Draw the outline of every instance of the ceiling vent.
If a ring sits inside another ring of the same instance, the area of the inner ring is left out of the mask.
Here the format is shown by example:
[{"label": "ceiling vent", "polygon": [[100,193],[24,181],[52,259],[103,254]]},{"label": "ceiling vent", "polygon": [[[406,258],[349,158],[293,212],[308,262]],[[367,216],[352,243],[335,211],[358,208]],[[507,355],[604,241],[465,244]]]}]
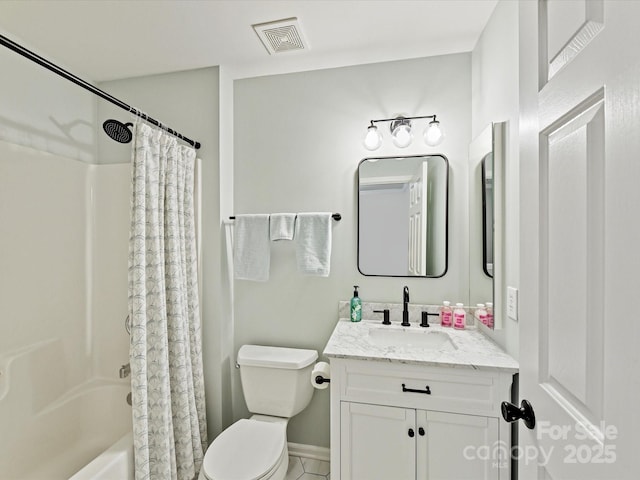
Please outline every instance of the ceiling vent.
[{"label": "ceiling vent", "polygon": [[309,46],[303,36],[298,19],[294,17],[286,19],[253,25],[254,29],[269,53],[272,54],[303,50],[308,50]]}]

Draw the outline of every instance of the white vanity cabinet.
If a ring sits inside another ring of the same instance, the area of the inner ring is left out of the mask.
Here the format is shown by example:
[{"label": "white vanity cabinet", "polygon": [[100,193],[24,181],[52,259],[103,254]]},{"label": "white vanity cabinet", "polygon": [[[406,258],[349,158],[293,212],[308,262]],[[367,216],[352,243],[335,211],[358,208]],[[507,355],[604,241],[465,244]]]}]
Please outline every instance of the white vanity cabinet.
[{"label": "white vanity cabinet", "polygon": [[500,405],[503,400],[510,400],[513,372],[465,367],[426,366],[374,360],[357,360],[342,358],[331,358],[331,456],[333,480],[410,480],[481,479],[506,480],[510,478],[510,465],[508,455],[511,443],[509,424],[501,420]]}]

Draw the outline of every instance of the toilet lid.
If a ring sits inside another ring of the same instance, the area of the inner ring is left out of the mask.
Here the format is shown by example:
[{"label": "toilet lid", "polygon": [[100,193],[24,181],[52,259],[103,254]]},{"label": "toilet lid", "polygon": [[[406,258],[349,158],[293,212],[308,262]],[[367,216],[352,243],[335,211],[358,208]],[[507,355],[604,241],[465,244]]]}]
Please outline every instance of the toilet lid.
[{"label": "toilet lid", "polygon": [[261,478],[271,470],[280,459],[285,446],[286,436],[285,424],[245,419],[241,419],[225,430],[216,438],[207,451],[203,463],[204,472],[209,479],[216,480],[256,480]]}]

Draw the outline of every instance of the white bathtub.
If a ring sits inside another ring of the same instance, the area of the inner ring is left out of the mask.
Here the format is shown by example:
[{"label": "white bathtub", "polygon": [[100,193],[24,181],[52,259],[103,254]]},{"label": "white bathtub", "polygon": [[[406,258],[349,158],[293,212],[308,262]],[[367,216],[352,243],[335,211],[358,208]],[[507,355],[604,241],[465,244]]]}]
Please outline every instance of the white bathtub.
[{"label": "white bathtub", "polygon": [[[14,388],[8,388],[1,396],[0,423],[8,427],[0,436],[0,478],[14,480],[36,480],[99,479],[105,478],[123,480],[133,479],[133,472],[130,477],[119,473],[107,477],[101,476],[75,476],[104,451],[110,458],[114,456],[111,446],[119,446],[127,440],[131,445],[131,408],[125,400],[130,389],[129,382],[125,380],[94,379],[59,395],[54,401],[36,401],[44,396],[33,391],[45,380],[31,384],[13,382]],[[22,370],[21,361],[15,361],[10,369],[16,379],[27,372]],[[132,458],[132,450],[127,456]]]},{"label": "white bathtub", "polygon": [[134,468],[133,449],[132,434],[129,432],[112,445],[74,475],[68,480],[134,480]]}]

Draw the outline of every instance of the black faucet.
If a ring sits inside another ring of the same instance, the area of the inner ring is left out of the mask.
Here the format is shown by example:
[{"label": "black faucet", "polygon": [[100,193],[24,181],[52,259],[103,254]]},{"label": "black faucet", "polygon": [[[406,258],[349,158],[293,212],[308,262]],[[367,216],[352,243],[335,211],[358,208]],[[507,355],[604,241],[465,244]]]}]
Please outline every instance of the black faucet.
[{"label": "black faucet", "polygon": [[406,327],[410,326],[409,319],[408,305],[409,303],[409,290],[408,286],[404,286],[403,295],[403,320],[401,324],[401,326],[405,326]]}]

